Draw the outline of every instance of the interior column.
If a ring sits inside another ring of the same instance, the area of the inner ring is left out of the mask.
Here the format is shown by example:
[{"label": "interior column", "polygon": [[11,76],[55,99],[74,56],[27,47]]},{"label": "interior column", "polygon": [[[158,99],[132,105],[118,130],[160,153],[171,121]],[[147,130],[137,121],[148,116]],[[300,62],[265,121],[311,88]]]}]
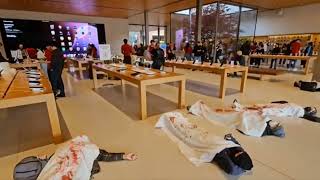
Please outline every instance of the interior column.
[{"label": "interior column", "polygon": [[195,36],[196,43],[198,41],[201,41],[201,34],[202,18],[202,10],[203,0],[197,0],[196,3],[196,31],[195,29],[196,33],[195,31],[196,38]]}]

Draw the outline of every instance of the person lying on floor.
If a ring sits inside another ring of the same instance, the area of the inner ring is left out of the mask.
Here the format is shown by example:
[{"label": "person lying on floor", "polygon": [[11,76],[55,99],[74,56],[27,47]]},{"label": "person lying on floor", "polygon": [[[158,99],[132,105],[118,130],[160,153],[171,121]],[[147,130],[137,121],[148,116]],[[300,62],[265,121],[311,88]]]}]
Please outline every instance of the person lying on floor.
[{"label": "person lying on floor", "polygon": [[294,82],[294,87],[299,87],[300,89],[301,90],[313,92],[320,92],[320,83],[315,81],[311,82],[301,81],[297,81],[299,82]]},{"label": "person lying on floor", "polygon": [[[106,162],[126,160],[132,161],[137,159],[136,155],[132,153],[127,154],[123,153],[110,153],[102,149],[99,149],[98,146],[90,142],[89,138],[86,136],[79,136],[61,145],[50,158],[45,165],[38,176],[37,180],[57,179],[70,180],[74,179],[81,180],[89,180],[92,176],[100,171],[100,167],[97,161],[102,161]],[[14,172],[21,171],[20,169],[24,169],[20,165],[26,164],[26,162],[22,162],[17,165]],[[24,176],[27,174],[20,173],[16,174],[14,179],[19,179],[19,177]]]},{"label": "person lying on floor", "polygon": [[203,101],[199,101],[193,105],[188,108],[189,112],[194,115],[201,116],[213,123],[237,129],[243,133],[250,136],[261,137],[261,136],[272,135],[280,137],[284,137],[285,133],[283,127],[279,122],[272,120],[273,117],[280,117],[303,118],[316,122],[320,122],[319,118],[315,116],[316,112],[316,108],[307,107],[305,108],[295,104],[283,101],[275,102],[268,104],[258,104],[250,106],[243,106],[235,100],[231,107],[221,108],[216,108],[210,109]]},{"label": "person lying on floor", "polygon": [[205,163],[214,163],[216,164],[227,173],[233,175],[239,175],[253,168],[252,160],[248,154],[232,136],[233,135],[229,134],[224,137],[214,134],[200,127],[196,124],[192,123],[180,113],[176,112],[169,112],[171,113],[166,113],[161,116],[155,127],[157,128],[161,128],[168,136],[172,140],[177,143],[180,150],[193,164],[198,165]]}]

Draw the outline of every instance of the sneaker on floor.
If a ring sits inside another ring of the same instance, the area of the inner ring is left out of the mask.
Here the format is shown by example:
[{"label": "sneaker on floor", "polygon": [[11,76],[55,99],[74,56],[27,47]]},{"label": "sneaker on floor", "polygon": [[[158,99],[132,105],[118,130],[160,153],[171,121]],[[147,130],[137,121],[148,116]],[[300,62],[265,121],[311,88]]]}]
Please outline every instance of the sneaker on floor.
[{"label": "sneaker on floor", "polygon": [[298,71],[298,68],[294,68],[293,71]]}]

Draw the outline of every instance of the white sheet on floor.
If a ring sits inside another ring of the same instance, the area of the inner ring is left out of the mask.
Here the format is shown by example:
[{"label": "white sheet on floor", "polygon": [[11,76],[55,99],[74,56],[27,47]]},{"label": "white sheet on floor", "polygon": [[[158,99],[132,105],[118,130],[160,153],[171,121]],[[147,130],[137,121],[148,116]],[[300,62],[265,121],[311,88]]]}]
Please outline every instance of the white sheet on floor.
[{"label": "white sheet on floor", "polygon": [[203,163],[207,163],[212,161],[216,154],[227,148],[240,146],[230,141],[224,140],[224,137],[218,136],[211,132],[209,132],[195,124],[190,123],[181,113],[175,112],[171,112],[162,115],[159,120],[155,126],[157,128],[161,128],[169,137],[173,142],[177,143],[180,150],[191,162],[197,166]]},{"label": "white sheet on floor", "polygon": [[[234,103],[233,111],[229,112],[217,112],[215,109],[208,107],[203,101],[199,101],[192,105],[189,111],[194,115],[201,116],[215,124],[221,124],[230,128],[236,128],[245,134],[250,136],[261,137],[267,125],[268,120],[269,122],[274,117],[294,117],[296,118],[304,116],[304,108],[295,104],[290,103],[284,104],[264,104],[249,106],[244,106],[238,103]],[[229,110],[233,110],[230,107]]]},{"label": "white sheet on floor", "polygon": [[94,160],[98,157],[99,153],[99,148],[94,144],[92,144],[87,136],[79,136],[75,138],[60,146],[56,151],[42,171],[37,180],[90,180],[91,172]]}]

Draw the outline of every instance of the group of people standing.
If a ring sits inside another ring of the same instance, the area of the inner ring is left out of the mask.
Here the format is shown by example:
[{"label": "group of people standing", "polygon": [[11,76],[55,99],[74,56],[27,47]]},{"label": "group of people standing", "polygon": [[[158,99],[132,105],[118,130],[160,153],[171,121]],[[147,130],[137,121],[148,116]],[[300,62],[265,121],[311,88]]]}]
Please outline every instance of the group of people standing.
[{"label": "group of people standing", "polygon": [[[161,48],[159,43],[152,40],[150,41],[150,45],[145,48],[144,48],[142,44],[137,45],[133,48],[132,46],[128,44],[128,40],[124,38],[123,43],[124,43],[121,47],[121,53],[122,53],[124,57],[124,61],[122,61],[126,64],[132,64],[131,59],[131,55],[144,56],[148,60],[152,61],[152,68],[157,69],[162,69],[160,68],[164,65],[165,59],[165,53],[163,49]],[[174,48],[175,47],[171,46],[172,50],[167,50],[167,56],[174,56]]]},{"label": "group of people standing", "polygon": [[[312,56],[314,47],[313,42],[308,42],[305,47],[302,47],[302,43],[300,39],[296,39],[288,43],[281,44],[277,43],[265,42],[266,43],[261,42],[257,43],[258,42],[251,42],[247,41],[243,44],[242,45],[240,49],[243,53],[243,55],[258,54],[266,54],[279,55],[279,54],[296,56],[303,55],[308,56]],[[259,58],[252,58],[250,62],[250,65],[254,66],[258,68],[259,68],[263,59]],[[297,61],[288,59],[289,61],[287,64],[287,68],[290,70],[295,70],[297,69],[296,64]],[[277,65],[276,59],[272,59],[271,61],[270,68],[272,68],[276,69]],[[283,67],[286,63],[287,59],[281,59],[278,64]],[[306,63],[305,61],[301,61],[301,66],[305,67]]]}]

